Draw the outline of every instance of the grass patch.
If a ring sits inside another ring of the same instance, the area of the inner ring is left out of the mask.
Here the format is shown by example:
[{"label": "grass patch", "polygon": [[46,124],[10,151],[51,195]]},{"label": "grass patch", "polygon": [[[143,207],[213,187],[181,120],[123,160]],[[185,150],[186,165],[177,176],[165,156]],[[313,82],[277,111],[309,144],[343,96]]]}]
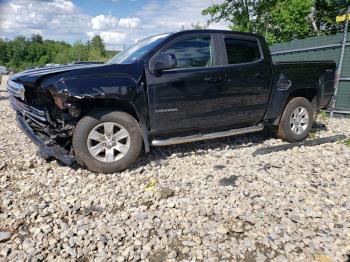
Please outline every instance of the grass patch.
[{"label": "grass patch", "polygon": [[308,138],[312,140],[318,138],[318,133],[315,131],[311,131],[309,134]]},{"label": "grass patch", "polygon": [[318,118],[322,123],[327,124],[328,124],[329,120],[329,115],[326,111],[322,110],[319,112],[317,119]]},{"label": "grass patch", "polygon": [[350,138],[348,138],[343,141],[343,142],[346,146],[350,147]]}]

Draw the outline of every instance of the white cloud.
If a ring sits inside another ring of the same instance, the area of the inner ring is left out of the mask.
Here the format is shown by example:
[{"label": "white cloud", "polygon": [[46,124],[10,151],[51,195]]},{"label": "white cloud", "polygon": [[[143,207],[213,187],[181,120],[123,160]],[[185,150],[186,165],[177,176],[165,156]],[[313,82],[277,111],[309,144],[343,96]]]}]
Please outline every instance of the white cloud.
[{"label": "white cloud", "polygon": [[[118,19],[110,15],[107,16],[101,15],[92,18],[90,24],[91,30],[87,35],[91,38],[97,34],[101,35],[108,48],[120,48],[126,45],[130,45],[145,37],[159,33],[178,31],[182,26],[189,27],[193,24],[201,23],[201,25],[205,25],[209,17],[203,17],[201,11],[214,3],[222,2],[222,0],[186,0],[182,1],[174,0],[169,0],[165,1],[152,1],[135,12],[133,17],[120,18],[117,26]],[[221,29],[227,29],[227,25],[224,23],[210,25],[210,28]],[[108,21],[114,21],[113,26],[108,26],[112,24]],[[142,16],[142,20],[138,18]]]},{"label": "white cloud", "polygon": [[56,0],[52,1],[46,1],[49,7],[56,9],[54,10],[59,10],[63,12],[72,14],[76,11],[76,7],[71,1],[63,0]]},{"label": "white cloud", "polygon": [[119,26],[127,28],[135,28],[139,27],[139,26],[141,22],[141,20],[140,19],[135,17],[133,18],[126,17],[128,18],[124,18],[120,19],[119,24]]},{"label": "white cloud", "polygon": [[100,35],[104,41],[108,48],[117,49],[123,47],[126,43],[130,43],[132,41],[130,38],[131,34],[129,30],[132,29],[136,29],[140,26],[141,20],[136,17],[129,18],[131,17],[122,18],[119,20],[115,17],[110,14],[108,15],[99,15],[92,18],[89,24],[91,31],[87,32],[87,36],[91,39],[94,35]]},{"label": "white cloud", "polygon": [[[145,20],[143,24],[149,31],[164,32],[170,32],[179,30],[182,26],[189,27],[194,24],[206,25],[208,18],[201,14],[202,10],[214,4],[223,2],[223,0],[184,0],[180,1],[176,0],[167,0],[166,3],[158,1],[153,1],[144,7],[135,14],[138,16],[142,16]],[[208,28],[219,29],[227,29],[227,23],[219,23],[217,24],[213,24]]]},{"label": "white cloud", "polygon": [[[34,33],[38,33],[42,34],[44,38],[67,41],[71,43],[80,40],[85,41],[97,34],[100,34],[108,48],[118,49],[125,45],[129,45],[142,38],[159,33],[178,31],[182,26],[189,27],[193,24],[199,23],[205,25],[208,18],[202,16],[201,11],[214,3],[219,3],[224,0],[161,0],[139,1],[139,7],[133,12],[125,13],[125,17],[115,17],[111,13],[107,14],[102,13],[96,16],[92,16],[88,14],[75,4],[73,0],[9,0],[4,2],[0,0],[0,31],[3,36],[7,38],[12,38],[18,35],[22,35],[29,36]],[[211,28],[228,28],[224,22],[219,24],[211,25]],[[114,2],[117,9],[121,0],[101,0],[101,4],[108,1]]]},{"label": "white cloud", "polygon": [[125,33],[117,32],[101,32],[101,36],[104,40],[106,42],[113,45],[118,45],[123,44],[126,38],[126,34]]},{"label": "white cloud", "polygon": [[104,30],[115,29],[118,25],[118,19],[114,17],[111,15],[99,15],[97,16],[92,18],[90,23],[93,30]]},{"label": "white cloud", "polygon": [[101,31],[97,32],[87,32],[87,34],[90,39],[94,37],[95,35],[99,34],[105,43],[106,43],[107,47],[114,49],[117,49],[121,47],[125,44],[126,38],[127,37],[125,33],[112,31]]},{"label": "white cloud", "polygon": [[89,16],[81,11],[78,7],[74,5],[72,1],[66,0],[50,0],[52,1],[40,0],[33,1],[27,0],[11,0],[0,5],[2,18],[0,29],[6,36],[11,38],[20,35],[29,36],[34,33],[40,33],[46,38],[61,40],[72,42],[78,40],[86,29],[89,21]]}]

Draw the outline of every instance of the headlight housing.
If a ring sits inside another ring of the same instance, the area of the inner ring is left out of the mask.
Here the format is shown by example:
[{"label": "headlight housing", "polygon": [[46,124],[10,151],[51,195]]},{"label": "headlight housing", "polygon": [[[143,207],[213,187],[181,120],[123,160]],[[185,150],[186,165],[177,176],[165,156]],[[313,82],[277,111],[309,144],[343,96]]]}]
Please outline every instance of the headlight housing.
[{"label": "headlight housing", "polygon": [[23,84],[12,81],[14,80],[9,79],[7,83],[7,91],[14,96],[19,98],[24,101],[25,99],[25,88]]}]

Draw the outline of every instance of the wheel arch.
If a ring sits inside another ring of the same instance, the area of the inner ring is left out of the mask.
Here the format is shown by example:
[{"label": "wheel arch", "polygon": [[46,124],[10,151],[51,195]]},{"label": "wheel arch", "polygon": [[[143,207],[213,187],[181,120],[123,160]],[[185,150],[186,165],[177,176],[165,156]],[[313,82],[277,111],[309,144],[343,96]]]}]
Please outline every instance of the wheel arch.
[{"label": "wheel arch", "polygon": [[111,98],[97,98],[91,99],[85,98],[87,99],[80,99],[79,103],[82,113],[80,117],[82,117],[94,111],[104,110],[115,111],[121,111],[127,113],[136,119],[140,127],[143,139],[144,144],[145,152],[150,152],[150,146],[148,137],[147,120],[142,113],[143,112],[138,111],[136,105],[131,102],[123,100]]},{"label": "wheel arch", "polygon": [[300,97],[306,98],[311,104],[315,113],[319,107],[320,103],[320,89],[314,88],[299,88],[292,90],[288,93],[284,91],[277,90],[273,96],[271,97],[271,101],[269,107],[267,111],[267,115],[266,119],[274,126],[279,125],[282,115],[287,105],[293,98]]},{"label": "wheel arch", "polygon": [[82,110],[82,117],[88,114],[92,111],[101,110],[115,110],[122,111],[129,114],[134,117],[138,122],[140,118],[140,117],[135,108],[133,104],[127,101],[119,100],[120,99],[104,98],[97,98],[91,99],[85,98],[87,99],[82,99],[79,101],[80,107]]},{"label": "wheel arch", "polygon": [[300,88],[302,89],[297,89],[292,91],[289,95],[287,101],[285,105],[286,106],[290,100],[296,97],[301,97],[305,98],[310,102],[313,107],[314,110],[318,108],[320,102],[318,98],[320,97],[319,93],[320,89],[314,88]]}]

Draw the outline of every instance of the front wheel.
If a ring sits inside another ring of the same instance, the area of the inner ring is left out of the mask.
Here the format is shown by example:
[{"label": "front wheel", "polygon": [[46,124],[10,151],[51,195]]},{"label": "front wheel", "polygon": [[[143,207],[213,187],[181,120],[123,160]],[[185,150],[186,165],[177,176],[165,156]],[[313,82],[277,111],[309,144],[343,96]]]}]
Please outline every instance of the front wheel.
[{"label": "front wheel", "polygon": [[137,159],[141,151],[142,145],[142,138],[140,129],[138,123],[133,117],[126,113],[117,111],[112,112],[104,111],[98,111],[82,118],[78,123],[74,131],[73,138],[73,149],[78,161],[85,165],[89,170],[100,173],[113,173],[125,170]]},{"label": "front wheel", "polygon": [[286,107],[284,111],[278,127],[277,136],[283,140],[289,142],[297,142],[305,140],[308,136],[313,124],[313,109],[311,103],[306,99],[302,97],[297,97],[290,100]]}]

